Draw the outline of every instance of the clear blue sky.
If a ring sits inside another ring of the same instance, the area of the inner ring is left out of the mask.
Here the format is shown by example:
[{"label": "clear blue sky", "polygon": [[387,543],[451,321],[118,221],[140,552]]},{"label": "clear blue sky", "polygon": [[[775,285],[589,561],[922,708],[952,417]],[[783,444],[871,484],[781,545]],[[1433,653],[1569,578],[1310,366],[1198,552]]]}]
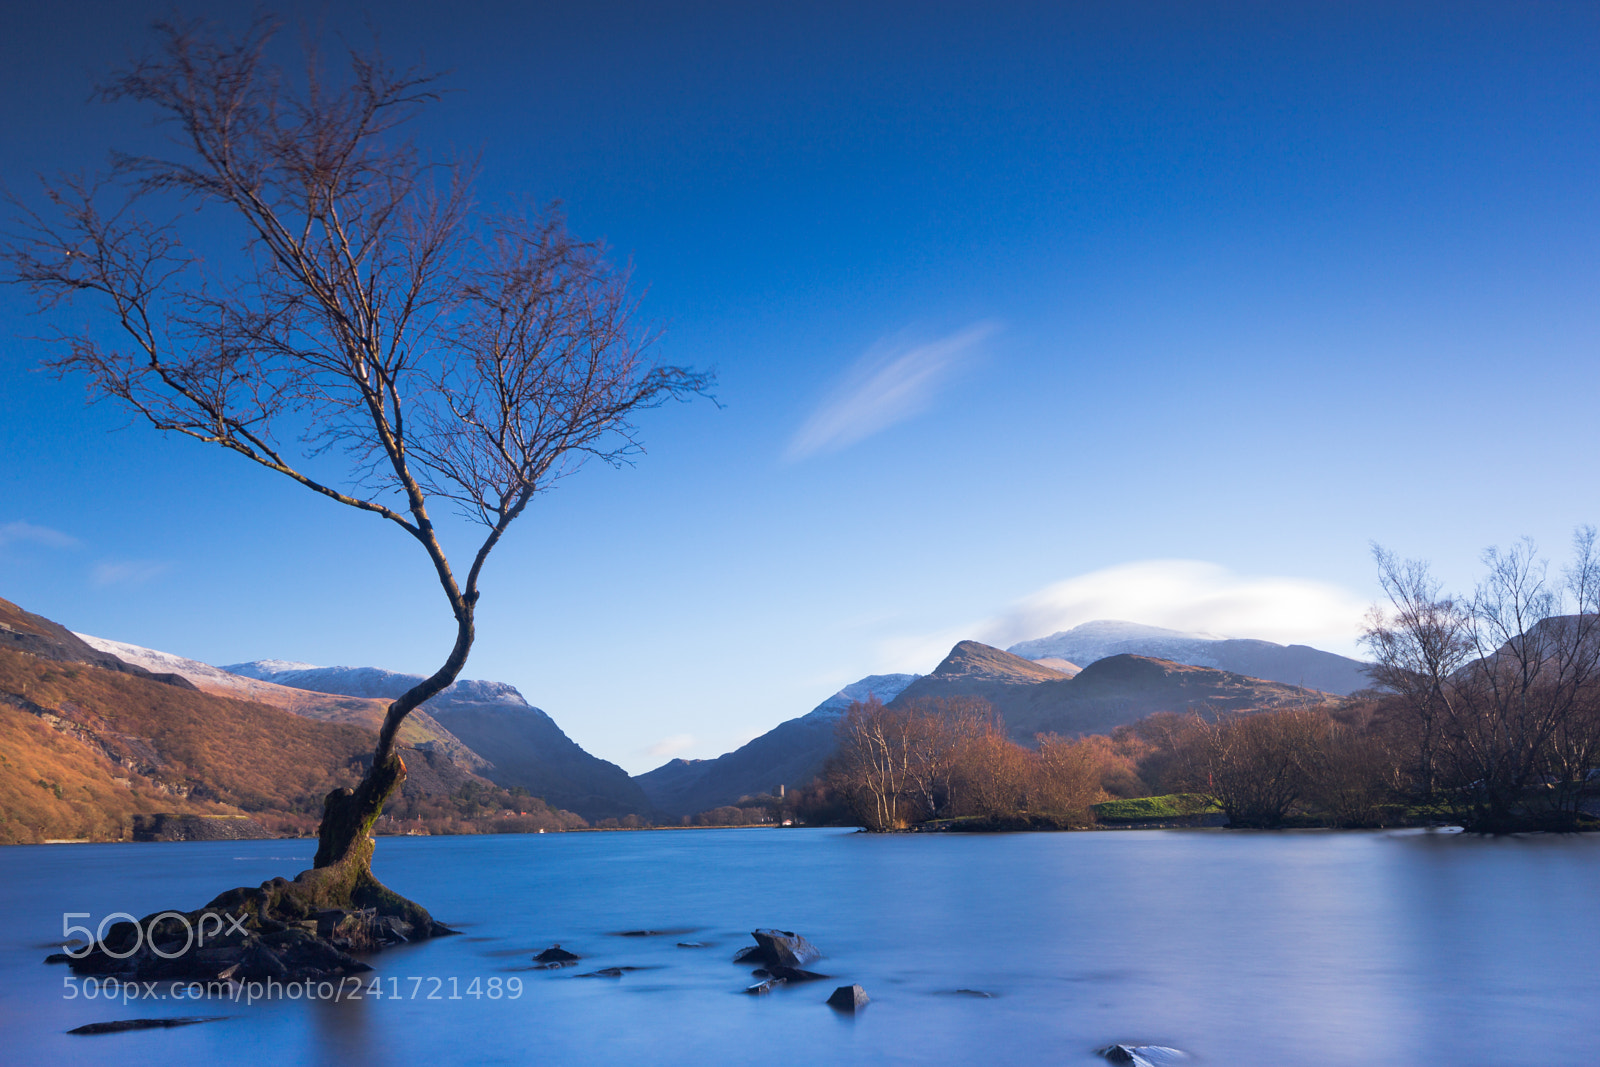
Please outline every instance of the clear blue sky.
[{"label": "clear blue sky", "polygon": [[[1481,548],[1529,533],[1558,558],[1575,524],[1599,520],[1596,450],[1600,8],[1588,3],[538,4],[371,4],[390,54],[453,70],[420,135],[484,156],[483,200],[562,198],[574,228],[633,258],[648,312],[668,326],[661,356],[716,369],[721,401],[653,412],[637,469],[589,469],[535,506],[490,568],[470,675],[513,682],[589,750],[639,772],[671,755],[714,756],[871,672],[930,669],[957,636],[1007,643],[1101,615],[1351,650],[1360,608],[1376,594],[1368,541],[1432,560],[1452,583],[1470,583]],[[219,663],[266,657],[430,671],[445,650],[451,620],[416,547],[396,532],[196,443],[162,439],[39,372],[24,295],[0,290],[0,594],[80,630]],[[133,111],[87,101],[93,79],[133,49],[166,3],[61,1],[0,11],[0,178],[25,192],[31,171],[88,166],[145,136]],[[285,9],[359,37],[362,7],[332,2]]]}]

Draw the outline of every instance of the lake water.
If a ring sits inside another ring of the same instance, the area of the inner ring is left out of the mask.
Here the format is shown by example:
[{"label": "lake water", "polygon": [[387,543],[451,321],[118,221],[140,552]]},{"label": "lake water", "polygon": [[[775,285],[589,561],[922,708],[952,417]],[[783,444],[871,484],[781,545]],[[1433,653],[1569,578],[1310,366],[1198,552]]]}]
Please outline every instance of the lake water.
[{"label": "lake water", "polygon": [[[1179,1046],[1210,1064],[1558,1065],[1600,1063],[1600,836],[1469,839],[1458,834],[1171,831],[996,835],[872,835],[811,828],[380,839],[376,873],[465,934],[374,955],[375,975],[401,996],[341,1002],[107,1002],[64,998],[65,967],[41,965],[66,911],[106,914],[197,907],[222,889],[295,873],[310,863],[311,841],[15,847],[0,850],[0,1062],[32,1064],[225,1062],[363,1064],[502,1062],[714,1064],[889,1063],[1098,1063],[1091,1050],[1114,1041]],[[801,931],[827,955],[814,967],[838,978],[756,997],[738,993],[752,979],[729,959],[761,925]],[[94,1036],[67,1036],[67,1028],[108,1019],[199,1014],[227,1019],[187,1028]],[[873,1001],[858,1017],[840,1016],[822,1003],[837,984],[862,983]],[[586,957],[578,968],[552,972],[523,969],[553,941]],[[469,995],[492,978],[523,980],[519,998]],[[640,967],[618,980],[575,976],[607,965]],[[640,927],[674,931],[652,939],[615,936]]]}]

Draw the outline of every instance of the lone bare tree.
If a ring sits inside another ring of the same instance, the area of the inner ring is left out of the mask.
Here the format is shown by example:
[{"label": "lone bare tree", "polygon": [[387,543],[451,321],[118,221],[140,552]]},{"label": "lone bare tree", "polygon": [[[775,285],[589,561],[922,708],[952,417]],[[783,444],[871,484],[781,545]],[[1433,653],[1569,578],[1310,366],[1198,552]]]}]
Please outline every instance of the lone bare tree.
[{"label": "lone bare tree", "polygon": [[[313,51],[299,77],[268,61],[276,23],[263,17],[234,39],[202,24],[157,23],[157,48],[107,81],[100,95],[153,108],[170,132],[170,156],[118,156],[100,177],[44,179],[42,207],[12,197],[19,218],[3,249],[11,280],[28,286],[57,321],[70,301],[82,300],[110,318],[59,329],[54,369],[86,378],[93,398],[112,400],[157,428],[225,448],[332,501],[369,513],[407,535],[426,553],[456,624],[455,640],[439,668],[388,706],[368,770],[358,785],[327,796],[314,866],[292,890],[302,900],[421,911],[381,886],[371,874],[371,826],[406,774],[394,740],[406,715],[452,683],[468,660],[485,562],[534,497],[591,457],[617,464],[638,450],[633,413],[707,390],[708,375],[647,360],[652,334],[640,325],[626,270],[610,265],[601,246],[573,238],[556,211],[482,212],[471,201],[474,167],[463,160],[432,162],[405,136],[406,123],[437,95],[431,74],[395,68],[377,52],[348,51],[344,73],[331,80]],[[448,501],[484,531],[461,572],[446,554],[430,507]],[[224,249],[229,236],[243,241],[238,255]],[[344,453],[349,465],[330,464],[327,453]]]}]

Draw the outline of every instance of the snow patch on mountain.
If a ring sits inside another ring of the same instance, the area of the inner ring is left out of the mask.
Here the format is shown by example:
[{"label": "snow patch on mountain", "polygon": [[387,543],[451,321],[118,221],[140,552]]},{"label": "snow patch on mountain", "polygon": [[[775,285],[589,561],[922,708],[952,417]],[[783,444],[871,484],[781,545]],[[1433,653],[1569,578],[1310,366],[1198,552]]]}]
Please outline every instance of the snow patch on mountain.
[{"label": "snow patch on mountain", "polygon": [[1045,637],[1021,642],[1005,650],[1030,661],[1054,657],[1084,666],[1113,655],[1131,653],[1218,669],[1221,665],[1215,656],[1208,655],[1204,645],[1230,639],[1224,636],[1205,632],[1185,632],[1119,620],[1096,620]]},{"label": "snow patch on mountain", "polygon": [[250,691],[249,680],[211,665],[166,652],[86,634],[77,634],[78,637],[97,650],[114,655],[126,662],[146,669],[154,673],[170,673],[182,676],[199,685],[211,684],[216,687],[235,691],[248,695]]},{"label": "snow patch on mountain", "polygon": [[[394,699],[422,680],[423,676],[370,667],[324,667],[302,663],[269,659],[229,665],[222,668],[225,672],[296,688],[338,695]],[[431,705],[439,704],[510,707],[533,710],[519,691],[509,683],[470,679],[457,681],[433,698]]]},{"label": "snow patch on mountain", "polygon": [[875,697],[882,703],[889,703],[921,675],[915,674],[887,674],[868,676],[846,686],[820,704],[803,718],[838,718],[843,716],[851,703],[867,700],[869,696]]}]

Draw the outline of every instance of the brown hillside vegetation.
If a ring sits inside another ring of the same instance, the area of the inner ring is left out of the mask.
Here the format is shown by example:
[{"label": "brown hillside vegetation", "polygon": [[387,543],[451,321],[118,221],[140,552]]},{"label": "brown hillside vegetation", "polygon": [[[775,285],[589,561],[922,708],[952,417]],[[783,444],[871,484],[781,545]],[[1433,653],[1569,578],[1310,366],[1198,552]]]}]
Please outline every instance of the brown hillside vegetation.
[{"label": "brown hillside vegetation", "polygon": [[125,768],[114,767],[107,758],[71,735],[54,729],[46,720],[0,699],[0,844],[34,843],[57,839],[116,840],[126,836],[131,814],[162,811],[189,814],[229,814],[227,806],[165,795],[153,780]]},{"label": "brown hillside vegetation", "polygon": [[[0,692],[12,696],[5,709],[8,728],[18,743],[0,769],[8,827],[32,812],[46,821],[6,832],[7,841],[83,836],[76,832],[45,832],[88,817],[79,795],[103,798],[108,805],[99,824],[87,830],[88,836],[121,836],[122,818],[136,811],[165,810],[312,813],[330,789],[353,782],[372,735],[355,727],[315,722],[263,705],[221,698],[87,665],[61,664],[0,648]],[[58,781],[62,790],[50,788],[55,804],[10,806],[13,798],[29,796],[39,778]],[[24,777],[24,765],[39,768]],[[126,790],[113,780],[128,778]]]},{"label": "brown hillside vegetation", "polygon": [[[118,840],[127,838],[131,814],[157,811],[200,814],[250,814],[277,831],[302,834],[314,831],[326,792],[356,782],[373,742],[373,733],[355,726],[321,722],[266,705],[227,698],[81,664],[50,661],[0,647],[0,843],[25,843],[56,839]],[[582,819],[517,790],[508,791],[465,771],[441,753],[404,749],[410,777],[402,793],[394,798],[381,830],[453,833],[569,829],[586,825]]]}]

